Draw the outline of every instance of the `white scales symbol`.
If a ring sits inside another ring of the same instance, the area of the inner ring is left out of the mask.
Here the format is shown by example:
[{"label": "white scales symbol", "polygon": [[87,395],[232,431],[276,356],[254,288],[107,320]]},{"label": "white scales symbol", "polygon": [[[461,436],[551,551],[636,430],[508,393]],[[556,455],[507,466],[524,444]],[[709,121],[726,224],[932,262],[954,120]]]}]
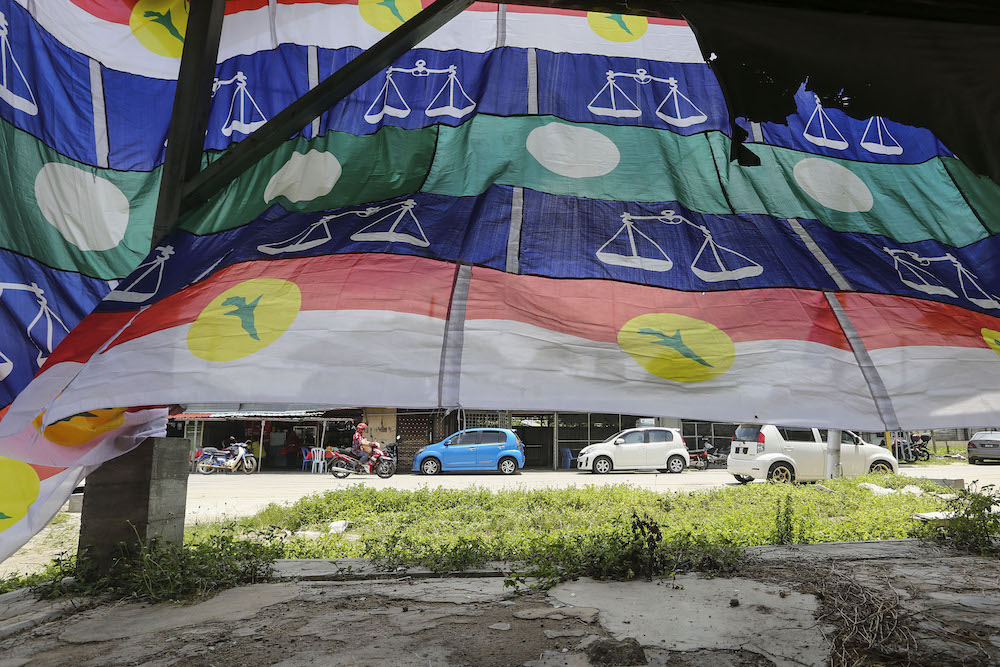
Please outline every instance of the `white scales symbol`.
[{"label": "white scales symbol", "polygon": [[[16,109],[33,116],[38,114],[37,103],[25,76],[13,54],[8,34],[9,26],[4,14],[0,11],[0,98]],[[14,92],[11,86],[11,82],[8,78],[8,63],[13,67],[12,76],[15,72],[26,89],[28,97],[24,97]]]},{"label": "white scales symbol", "polygon": [[[411,112],[411,108],[404,98],[393,78],[393,74],[408,74],[415,77],[425,77],[435,74],[448,74],[447,78],[424,112],[428,117],[449,116],[460,119],[472,112],[477,104],[467,95],[457,77],[457,66],[451,65],[444,69],[430,69],[426,67],[426,61],[421,59],[416,61],[413,68],[390,67],[386,70],[385,81],[377,97],[365,113],[363,118],[370,124],[377,124],[387,115],[397,118],[406,118]],[[447,100],[438,101],[447,93]]]},{"label": "white scales symbol", "polygon": [[639,85],[647,85],[653,82],[669,84],[670,89],[655,111],[656,116],[670,124],[679,127],[687,127],[704,122],[708,117],[687,97],[679,91],[677,79],[671,76],[665,79],[650,75],[645,69],[637,69],[635,73],[606,71],[607,82],[598,92],[586,107],[596,115],[620,118],[635,118],[641,116],[642,112],[638,106],[615,81],[620,78],[632,79]]},{"label": "white scales symbol", "polygon": [[[213,98],[220,88],[236,83],[236,88],[230,106],[228,115],[221,129],[222,134],[229,138],[234,132],[240,132],[248,135],[266,123],[267,119],[264,115],[247,88],[247,77],[242,71],[238,71],[235,76],[227,80],[221,80],[216,78],[213,84]],[[234,118],[234,114],[237,98],[239,99],[238,117]],[[247,106],[248,101],[252,109]]]},{"label": "white scales symbol", "polygon": [[[39,348],[35,361],[39,368],[43,365],[47,357],[53,350],[54,323],[58,323],[66,333],[70,332],[62,321],[49,306],[43,290],[35,282],[28,285],[13,283],[0,283],[0,297],[5,290],[14,291],[24,291],[34,294],[38,307],[38,312],[28,325],[25,331],[27,338],[33,342],[32,331],[44,316],[46,325],[44,348]],[[14,367],[13,361],[0,350],[0,381],[4,380],[12,371]]]},{"label": "white scales symbol", "polygon": [[[704,282],[717,282],[727,280],[738,280],[759,275],[763,272],[763,267],[739,252],[720,245],[715,241],[707,226],[696,224],[668,209],[661,211],[660,215],[638,216],[625,212],[621,214],[622,225],[614,235],[597,250],[596,255],[601,262],[611,265],[635,268],[647,271],[666,272],[673,268],[673,262],[660,245],[636,226],[636,221],[657,221],[667,225],[686,224],[700,231],[704,236],[704,240],[691,264],[691,271]],[[605,249],[623,234],[627,234],[630,252],[626,255]],[[660,256],[649,257],[641,255],[637,248],[636,235],[643,237],[654,247]]]},{"label": "white scales symbol", "polygon": [[[807,122],[803,132],[803,137],[808,141],[816,145],[836,150],[844,150],[849,147],[849,143],[830,118],[823,108],[819,95],[814,95],[815,101],[815,107]],[[861,147],[872,153],[882,155],[899,155],[903,153],[903,148],[887,129],[884,119],[880,116],[873,116],[869,120],[860,143]]]},{"label": "white scales symbol", "polygon": [[158,255],[152,260],[136,267],[135,271],[144,270],[125,286],[120,285],[106,296],[104,300],[131,303],[142,303],[155,295],[160,288],[163,276],[164,264],[175,252],[171,245],[156,247]]},{"label": "white scales symbol", "polygon": [[965,299],[974,304],[986,309],[1000,308],[1000,302],[997,297],[987,293],[977,282],[977,276],[969,271],[959,260],[949,253],[938,257],[924,257],[912,251],[883,247],[883,251],[892,257],[895,270],[904,284],[914,289],[927,294],[959,298],[958,294],[941,282],[934,274],[923,267],[928,267],[934,262],[949,262],[957,273],[958,281]]},{"label": "white scales symbol", "polygon": [[258,251],[270,255],[304,251],[320,246],[332,239],[328,222],[341,217],[352,215],[361,218],[369,218],[380,213],[385,213],[350,236],[351,240],[398,243],[404,243],[420,247],[428,247],[430,243],[413,211],[416,205],[415,200],[407,199],[382,206],[370,207],[362,210],[342,212],[325,216],[309,226],[302,232],[291,238],[271,244],[262,244],[257,247]]}]

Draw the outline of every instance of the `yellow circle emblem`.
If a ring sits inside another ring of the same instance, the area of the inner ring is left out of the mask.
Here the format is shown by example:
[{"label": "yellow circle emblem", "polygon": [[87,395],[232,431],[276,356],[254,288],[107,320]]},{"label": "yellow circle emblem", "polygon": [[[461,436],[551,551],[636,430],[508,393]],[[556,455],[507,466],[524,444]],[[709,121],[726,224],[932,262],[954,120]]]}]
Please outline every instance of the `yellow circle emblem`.
[{"label": "yellow circle emblem", "polygon": [[984,327],[981,331],[981,335],[988,346],[1000,356],[1000,331],[992,330]]},{"label": "yellow circle emblem", "polygon": [[39,492],[39,477],[33,468],[26,463],[6,458],[0,456],[0,480],[4,480],[0,487],[0,533],[13,525],[26,515],[31,504],[37,499]]},{"label": "yellow circle emblem", "polygon": [[366,22],[375,28],[383,32],[391,32],[421,11],[422,7],[420,0],[358,0],[358,5],[361,15]]},{"label": "yellow circle emblem", "polygon": [[635,317],[622,327],[618,335],[618,345],[649,372],[662,378],[679,382],[698,382],[713,379],[725,373],[733,364],[736,349],[729,336],[720,329],[707,322],[676,314],[654,313]]},{"label": "yellow circle emblem", "polygon": [[588,23],[592,30],[600,36],[610,41],[621,42],[635,41],[643,36],[647,30],[649,24],[645,16],[614,14],[603,12],[588,12],[587,17]]},{"label": "yellow circle emblem", "polygon": [[129,21],[131,32],[142,45],[152,52],[165,57],[180,58],[182,52],[188,17],[188,3],[184,0],[138,0],[132,10]]},{"label": "yellow circle emblem", "polygon": [[187,338],[188,347],[195,356],[210,361],[229,361],[242,358],[254,353],[273,343],[291,326],[301,308],[301,291],[295,283],[279,279],[260,278],[248,280],[227,290],[215,298],[200,314],[189,330]]},{"label": "yellow circle emblem", "polygon": [[[124,418],[125,408],[113,408],[111,409],[96,409],[76,414],[57,421],[45,427],[43,435],[49,441],[62,446],[74,447],[87,443],[102,434],[120,427],[124,424]],[[41,429],[45,413],[44,411],[31,422],[36,430]]]}]

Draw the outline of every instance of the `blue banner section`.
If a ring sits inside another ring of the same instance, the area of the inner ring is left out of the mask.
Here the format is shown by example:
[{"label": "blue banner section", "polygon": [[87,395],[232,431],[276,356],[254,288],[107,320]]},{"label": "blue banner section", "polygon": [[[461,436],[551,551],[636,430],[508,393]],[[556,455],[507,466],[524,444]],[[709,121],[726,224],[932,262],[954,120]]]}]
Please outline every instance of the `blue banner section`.
[{"label": "blue banner section", "polygon": [[[821,155],[862,161],[904,164],[918,164],[937,156],[954,156],[929,130],[905,125],[880,117],[856,119],[835,108],[824,108],[820,99],[803,84],[794,96],[798,114],[788,117],[787,126],[769,122],[760,124],[760,142]],[[749,133],[749,141],[754,141],[754,130],[746,119],[738,119],[739,124]]]},{"label": "blue banner section", "polygon": [[163,162],[166,147],[167,135],[177,81],[143,77],[102,68],[105,93],[109,143],[109,166],[114,169],[125,170],[150,171]]},{"label": "blue banner section", "polygon": [[[453,50],[444,52],[425,49],[414,49],[380,74],[367,82],[347,99],[322,116],[320,134],[333,130],[357,134],[372,134],[385,124],[414,130],[439,123],[455,126],[477,113],[508,116],[528,113],[527,55],[525,49],[503,48],[480,54]],[[325,78],[354,58],[360,51],[354,47],[335,50],[319,49],[319,80]]]},{"label": "blue banner section", "polygon": [[670,130],[685,135],[714,130],[729,132],[729,118],[722,91],[714,74],[707,65],[692,63],[670,63],[627,58],[555,53],[539,50],[537,54],[538,76],[538,113],[558,116],[571,121],[643,126]]},{"label": "blue banner section", "polygon": [[278,205],[273,206],[254,222],[240,228],[208,236],[196,236],[183,232],[174,233],[144,261],[99,307],[103,310],[124,310],[153,303],[232,264],[254,260],[286,259],[341,253],[394,253],[454,261],[458,260],[499,269],[505,269],[507,239],[510,225],[511,189],[495,186],[478,197],[452,197],[421,193],[367,205],[310,213],[290,213]]},{"label": "blue banner section", "polygon": [[818,221],[802,219],[801,223],[854,288],[858,290],[907,296],[947,303],[1000,316],[1000,238],[993,236],[959,249],[931,240],[902,244],[882,235],[834,232]]},{"label": "blue banner section", "polygon": [[786,222],[761,215],[709,215],[696,213],[675,202],[647,204],[586,199],[551,195],[525,190],[521,237],[520,272],[545,276],[612,279],[682,290],[720,290],[771,287],[793,287],[831,290],[837,287]]},{"label": "blue banner section", "polygon": [[273,50],[231,58],[217,67],[205,147],[209,149],[222,149],[241,140],[308,91],[307,48],[286,43]]},{"label": "blue banner section", "polygon": [[61,342],[68,332],[84,318],[110,289],[108,282],[85,277],[75,273],[52,269],[23,256],[0,249],[0,356],[0,407],[6,406],[29,382],[53,349]]},{"label": "blue banner section", "polygon": [[40,27],[27,11],[11,0],[0,0],[0,51],[0,68],[0,117],[40,139],[44,143],[70,158],[89,164],[95,164],[96,158],[93,106],[90,83],[89,59],[63,45]]}]

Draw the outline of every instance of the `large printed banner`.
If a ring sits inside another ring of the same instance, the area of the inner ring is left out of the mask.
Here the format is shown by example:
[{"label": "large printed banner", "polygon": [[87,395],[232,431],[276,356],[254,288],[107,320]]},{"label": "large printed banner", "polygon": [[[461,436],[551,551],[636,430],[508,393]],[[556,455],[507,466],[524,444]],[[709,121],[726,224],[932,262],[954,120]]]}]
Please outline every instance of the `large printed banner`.
[{"label": "large printed banner", "polygon": [[[706,51],[685,21],[476,3],[259,162],[147,252],[189,4],[181,0],[0,0],[0,147],[10,165],[0,189],[0,558],[8,556],[53,516],[74,486],[95,466],[164,431],[167,405],[210,402],[589,411],[876,430],[987,425],[1000,413],[1000,187],[970,172],[932,132],[885,117],[858,118],[836,100],[819,99],[804,80],[787,123],[730,122],[725,99]],[[211,160],[429,4],[420,0],[231,0],[227,6],[204,151]],[[744,167],[731,160],[735,132],[761,164]]]}]

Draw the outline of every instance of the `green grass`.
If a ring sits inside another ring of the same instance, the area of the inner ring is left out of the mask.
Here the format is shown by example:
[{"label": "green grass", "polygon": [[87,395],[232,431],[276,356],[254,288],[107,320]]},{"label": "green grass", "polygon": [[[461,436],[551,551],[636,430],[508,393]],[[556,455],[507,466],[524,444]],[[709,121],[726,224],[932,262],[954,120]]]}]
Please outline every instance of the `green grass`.
[{"label": "green grass", "polygon": [[[528,571],[512,578],[537,577],[546,585],[571,576],[624,579],[658,576],[684,570],[722,573],[736,571],[743,558],[741,546],[901,538],[918,534],[912,514],[943,509],[945,503],[935,496],[877,495],[858,486],[865,481],[892,488],[911,485],[946,494],[952,490],[918,479],[891,476],[869,476],[825,481],[823,486],[758,484],[694,492],[658,492],[626,486],[506,491],[427,489],[408,491],[357,486],[313,495],[287,505],[272,504],[252,517],[230,522],[198,524],[187,530],[184,547],[143,547],[110,578],[85,581],[91,592],[105,586],[117,597],[140,597],[153,600],[203,596],[221,587],[265,579],[274,558],[337,558],[366,557],[388,566],[425,566],[440,571],[453,571],[495,560],[525,563]],[[326,533],[329,522],[347,519],[351,528],[344,534]],[[69,572],[66,561],[47,576],[53,582]],[[325,534],[313,540],[293,533],[316,529]],[[0,589],[16,587],[13,582],[0,580]],[[222,571],[218,564],[234,564]]]},{"label": "green grass", "polygon": [[347,534],[330,534],[318,539],[290,539],[285,543],[287,556],[328,558],[373,556],[410,564],[432,562],[449,550],[474,550],[485,559],[530,561],[546,551],[580,536],[605,534],[628,522],[634,511],[658,524],[665,539],[681,535],[744,547],[774,543],[778,505],[790,497],[796,541],[815,542],[902,538],[912,534],[912,513],[942,509],[943,502],[933,496],[915,497],[904,495],[880,496],[857,486],[865,481],[895,488],[910,484],[945,493],[950,490],[916,479],[891,476],[873,476],[824,482],[831,494],[811,485],[790,486],[758,484],[690,493],[661,493],[624,486],[508,491],[426,489],[411,491],[357,487],[310,496],[288,505],[271,505],[252,517],[228,524],[199,524],[190,530],[186,539],[195,544],[213,534],[278,528],[290,531],[325,530],[329,522],[347,518],[352,524]]}]

